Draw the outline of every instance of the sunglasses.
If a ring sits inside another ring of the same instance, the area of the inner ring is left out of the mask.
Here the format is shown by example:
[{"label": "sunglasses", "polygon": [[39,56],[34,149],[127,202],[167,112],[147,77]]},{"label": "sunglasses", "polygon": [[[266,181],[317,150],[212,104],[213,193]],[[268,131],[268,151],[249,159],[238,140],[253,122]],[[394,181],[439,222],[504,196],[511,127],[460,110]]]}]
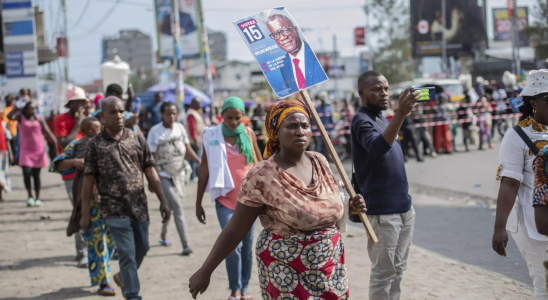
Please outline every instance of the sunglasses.
[{"label": "sunglasses", "polygon": [[287,27],[289,28],[285,28],[271,34],[270,33],[270,37],[276,40],[280,39],[281,35],[282,35],[285,37],[287,37],[292,34],[292,32],[294,29],[294,27]]}]

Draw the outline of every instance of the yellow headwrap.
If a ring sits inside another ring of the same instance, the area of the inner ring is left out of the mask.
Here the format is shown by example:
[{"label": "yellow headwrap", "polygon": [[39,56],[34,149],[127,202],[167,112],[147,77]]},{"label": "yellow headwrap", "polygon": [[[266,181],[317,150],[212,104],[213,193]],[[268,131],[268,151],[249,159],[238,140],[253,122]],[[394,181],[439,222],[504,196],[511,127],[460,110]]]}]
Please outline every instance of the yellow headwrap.
[{"label": "yellow headwrap", "polygon": [[280,146],[276,136],[278,130],[280,125],[286,117],[292,114],[297,113],[303,113],[310,121],[310,113],[308,108],[305,104],[300,101],[296,100],[280,100],[268,110],[265,126],[269,140],[268,141],[264,153],[265,160],[280,150]]}]

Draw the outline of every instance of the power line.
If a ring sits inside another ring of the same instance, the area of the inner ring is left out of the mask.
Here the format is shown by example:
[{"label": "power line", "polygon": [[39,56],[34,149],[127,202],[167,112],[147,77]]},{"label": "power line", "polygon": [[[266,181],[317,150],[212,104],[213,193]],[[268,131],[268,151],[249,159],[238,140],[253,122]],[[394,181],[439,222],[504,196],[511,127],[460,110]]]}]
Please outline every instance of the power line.
[{"label": "power line", "polygon": [[91,2],[91,0],[87,0],[87,1],[80,15],[75,23],[71,26],[71,30],[76,26],[78,26],[86,12],[88,7]]},{"label": "power line", "polygon": [[[146,3],[134,1],[122,0],[118,2],[121,4],[126,5],[141,6],[149,8],[151,7],[150,4],[151,3]],[[96,0],[99,1],[112,3],[116,0]]]},{"label": "power line", "polygon": [[95,32],[110,16],[115,10],[118,5],[120,4],[121,0],[117,0],[114,4],[99,22],[97,22],[95,26],[91,26],[93,27],[90,30],[92,31],[87,33],[88,34]]}]

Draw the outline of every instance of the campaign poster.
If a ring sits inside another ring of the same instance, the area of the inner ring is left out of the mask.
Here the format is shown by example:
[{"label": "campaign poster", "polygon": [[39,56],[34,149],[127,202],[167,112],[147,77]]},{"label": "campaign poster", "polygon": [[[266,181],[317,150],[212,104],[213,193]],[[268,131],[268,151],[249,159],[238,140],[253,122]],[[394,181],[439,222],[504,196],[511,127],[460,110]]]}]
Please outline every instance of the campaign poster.
[{"label": "campaign poster", "polygon": [[[412,43],[413,57],[438,56],[442,56],[442,40],[445,39],[447,55],[457,57],[464,55],[472,55],[474,50],[487,47],[487,38],[485,22],[485,13],[482,5],[482,1],[472,0],[446,1],[446,10],[443,14],[441,1],[437,0],[410,0]],[[444,14],[446,18],[445,25],[443,20]]]},{"label": "campaign poster", "polygon": [[284,98],[327,80],[328,78],[316,56],[298,25],[284,7],[280,7],[263,11],[251,16],[233,22],[260,66],[270,85],[278,98]]},{"label": "campaign poster", "polygon": [[[493,8],[493,23],[494,37],[493,35],[495,41],[512,41],[512,26],[511,19],[508,13],[508,8]],[[519,46],[521,47],[530,46],[529,37],[525,29],[528,27],[528,7],[519,7],[517,10],[517,22]]]},{"label": "campaign poster", "polygon": [[179,58],[196,58],[201,56],[201,36],[202,30],[201,17],[199,13],[199,0],[155,0],[156,14],[156,19],[158,43],[158,55],[160,60],[173,59],[174,53],[174,43],[172,23],[172,1],[179,1],[179,6],[180,44]]}]

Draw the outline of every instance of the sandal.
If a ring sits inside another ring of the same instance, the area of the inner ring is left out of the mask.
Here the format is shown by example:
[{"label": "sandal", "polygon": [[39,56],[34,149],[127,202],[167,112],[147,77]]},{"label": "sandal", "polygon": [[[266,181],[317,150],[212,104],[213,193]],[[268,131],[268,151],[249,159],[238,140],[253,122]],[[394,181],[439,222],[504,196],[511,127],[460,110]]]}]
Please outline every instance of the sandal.
[{"label": "sandal", "polygon": [[108,297],[117,295],[114,288],[105,286],[106,287],[101,287],[97,292],[97,293],[99,296],[103,296]]},{"label": "sandal", "polygon": [[240,300],[241,298],[241,296],[235,297],[231,296],[227,299],[230,300]]},{"label": "sandal", "polygon": [[123,289],[123,283],[119,275],[119,273],[117,273],[113,275],[113,279],[116,284],[117,285],[121,288]]},{"label": "sandal", "polygon": [[169,247],[171,246],[171,242],[168,240],[160,240],[159,243],[160,245],[165,247]]},{"label": "sandal", "polygon": [[252,296],[248,295],[243,295],[239,297],[241,298],[239,299],[246,300],[254,300],[254,298]]}]

